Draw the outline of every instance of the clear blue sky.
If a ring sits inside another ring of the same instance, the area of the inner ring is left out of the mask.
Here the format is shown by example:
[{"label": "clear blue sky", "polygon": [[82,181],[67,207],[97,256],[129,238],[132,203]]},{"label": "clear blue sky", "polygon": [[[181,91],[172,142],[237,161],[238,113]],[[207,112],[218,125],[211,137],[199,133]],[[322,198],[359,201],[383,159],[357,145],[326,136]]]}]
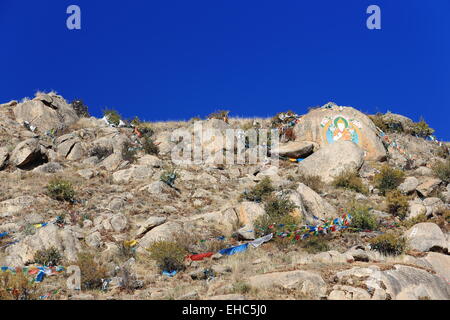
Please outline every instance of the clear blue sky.
[{"label": "clear blue sky", "polygon": [[[312,0],[308,1],[294,0],[157,0],[108,1],[104,0],[0,0],[0,103],[32,95],[37,90],[55,90],[69,100],[81,97],[97,117],[105,107],[115,108],[126,117],[136,116],[148,120],[188,119],[196,115],[204,116],[218,109],[227,109],[240,116],[271,116],[277,112],[291,108],[303,114],[309,106],[321,105],[329,101],[356,107],[363,111],[373,112],[390,110],[418,120],[421,115],[436,129],[438,138],[450,140],[448,125],[450,115],[450,0]],[[82,12],[82,31],[69,31],[66,27],[66,8],[71,4],[80,5]],[[366,8],[372,4],[380,5],[382,12],[382,30],[371,31],[366,28]]]}]

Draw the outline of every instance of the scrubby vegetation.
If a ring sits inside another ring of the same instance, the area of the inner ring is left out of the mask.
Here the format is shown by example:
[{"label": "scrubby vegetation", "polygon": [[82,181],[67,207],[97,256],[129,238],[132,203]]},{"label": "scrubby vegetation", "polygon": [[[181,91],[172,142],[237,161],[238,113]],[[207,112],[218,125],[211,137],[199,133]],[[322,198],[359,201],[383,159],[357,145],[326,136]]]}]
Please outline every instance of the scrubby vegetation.
[{"label": "scrubby vegetation", "polygon": [[219,110],[217,111],[212,113],[207,116],[208,119],[216,119],[223,120],[226,122],[228,122],[228,118],[230,111],[224,110]]},{"label": "scrubby vegetation", "polygon": [[385,255],[392,255],[394,256],[402,254],[406,249],[406,239],[398,235],[391,233],[386,233],[370,240],[371,248]]},{"label": "scrubby vegetation", "polygon": [[265,177],[249,191],[245,192],[241,195],[241,200],[244,200],[256,202],[261,202],[267,198],[275,189],[272,184],[271,180],[269,177]]},{"label": "scrubby vegetation", "polygon": [[267,198],[267,199],[265,203],[265,210],[266,214],[270,217],[278,217],[286,215],[290,213],[296,209],[297,207],[292,201],[283,196],[274,196]]},{"label": "scrubby vegetation", "polygon": [[117,126],[120,124],[121,117],[118,111],[110,109],[105,109],[104,111],[103,109],[103,114],[109,122]]},{"label": "scrubby vegetation", "polygon": [[158,268],[162,271],[166,271],[170,272],[183,270],[185,268],[184,263],[184,259],[188,253],[187,251],[180,247],[178,243],[174,241],[159,241],[155,242],[147,249],[150,254],[150,259],[154,260],[157,264]]},{"label": "scrubby vegetation", "polygon": [[369,115],[369,117],[376,126],[386,133],[399,133],[404,131],[403,125],[398,121],[396,121],[392,118],[386,117],[381,113],[378,113],[374,115]]},{"label": "scrubby vegetation", "polygon": [[310,188],[316,192],[320,193],[324,187],[325,185],[321,178],[321,177],[313,175],[299,175],[299,176],[298,180],[302,183]]},{"label": "scrubby vegetation", "polygon": [[159,151],[159,147],[154,143],[153,139],[145,135],[143,145],[143,149],[146,154],[154,155],[158,155]]},{"label": "scrubby vegetation", "polygon": [[356,192],[364,194],[368,194],[368,187],[363,184],[362,180],[355,171],[345,171],[335,177],[334,182],[333,180],[333,185],[338,188],[342,188],[355,191]]},{"label": "scrubby vegetation", "polygon": [[23,273],[0,272],[0,300],[35,300],[39,297],[38,290],[37,286],[30,281]]},{"label": "scrubby vegetation", "polygon": [[76,265],[80,268],[81,274],[81,284],[82,290],[97,290],[101,289],[103,284],[102,279],[107,279],[107,271],[106,267],[96,262],[94,256],[89,253],[85,252],[83,253],[79,253],[78,258]]},{"label": "scrubby vegetation", "polygon": [[307,239],[300,242],[300,246],[307,252],[310,254],[313,254],[321,252],[329,251],[330,249],[328,241],[325,237],[314,236],[312,237]]},{"label": "scrubby vegetation", "polygon": [[434,173],[436,177],[440,179],[446,183],[450,183],[450,159],[447,159],[449,160],[439,162],[434,165],[433,168]]},{"label": "scrubby vegetation", "polygon": [[405,175],[403,171],[399,170],[400,169],[393,168],[385,164],[381,169],[379,173],[375,175],[374,179],[375,185],[380,191],[384,195],[389,191],[397,188],[404,180]]},{"label": "scrubby vegetation", "polygon": [[412,218],[402,221],[402,226],[403,226],[408,229],[415,225],[419,223],[427,222],[428,220],[428,219],[425,213],[422,213],[413,218]]},{"label": "scrubby vegetation", "polygon": [[408,198],[404,195],[398,190],[394,190],[389,192],[388,192],[386,196],[386,207],[387,211],[395,216],[400,217],[398,218],[403,219],[407,216],[409,206],[408,202]]},{"label": "scrubby vegetation", "polygon": [[52,247],[48,249],[43,249],[36,252],[34,256],[34,263],[38,264],[39,265],[51,267],[60,265],[60,262],[61,264],[63,258],[61,254],[56,247]]},{"label": "scrubby vegetation", "polygon": [[71,182],[62,179],[56,178],[52,180],[51,180],[47,186],[48,195],[53,199],[60,201],[66,201],[70,202],[74,201],[75,193]]},{"label": "scrubby vegetation", "polygon": [[408,131],[409,134],[424,138],[428,137],[434,133],[435,131],[434,129],[430,128],[426,121],[422,118],[420,118],[422,119],[418,122],[411,125]]},{"label": "scrubby vegetation", "polygon": [[90,117],[89,110],[88,112],[88,107],[84,104],[83,100],[77,99],[79,100],[74,100],[71,104],[72,107],[78,116],[79,117],[81,118],[86,117]]},{"label": "scrubby vegetation", "polygon": [[377,230],[379,225],[377,221],[376,216],[370,212],[369,206],[355,202],[352,202],[349,207],[347,211],[352,216],[351,225],[352,228],[363,230]]}]

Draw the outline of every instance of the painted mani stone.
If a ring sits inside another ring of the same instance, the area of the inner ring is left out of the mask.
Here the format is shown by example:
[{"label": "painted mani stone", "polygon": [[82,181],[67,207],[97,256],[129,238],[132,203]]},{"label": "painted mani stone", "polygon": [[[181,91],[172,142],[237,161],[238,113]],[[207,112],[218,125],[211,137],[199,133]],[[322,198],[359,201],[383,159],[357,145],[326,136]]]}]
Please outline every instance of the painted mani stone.
[{"label": "painted mani stone", "polygon": [[353,119],[349,119],[341,115],[338,115],[334,117],[326,117],[322,120],[321,125],[323,128],[324,140],[331,144],[337,141],[352,141],[357,144],[359,144],[361,135],[360,136],[360,131],[362,127],[361,123],[357,120]]}]

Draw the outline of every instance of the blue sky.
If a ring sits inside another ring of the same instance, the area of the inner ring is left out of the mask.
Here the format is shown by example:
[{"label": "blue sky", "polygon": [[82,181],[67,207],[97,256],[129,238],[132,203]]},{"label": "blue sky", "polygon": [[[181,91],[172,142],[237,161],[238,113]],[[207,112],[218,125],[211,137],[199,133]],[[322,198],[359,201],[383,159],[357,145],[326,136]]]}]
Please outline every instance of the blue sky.
[{"label": "blue sky", "polygon": [[[419,120],[421,115],[436,129],[438,138],[450,140],[448,125],[450,116],[450,0],[347,0],[343,1],[327,0],[302,1],[298,0],[193,0],[158,0],[109,1],[103,0],[42,0],[38,1],[0,0],[0,103],[32,95],[38,90],[55,90],[69,100],[82,98],[95,116],[99,116],[104,108],[115,108],[126,117],[138,116],[147,120],[174,120],[206,115],[218,109],[227,109],[237,116],[271,116],[280,111],[291,109],[304,114],[309,107],[333,101],[340,105],[353,106],[365,112],[392,111]],[[72,32],[66,28],[66,8],[72,4],[80,5],[82,13],[82,30]],[[380,5],[382,12],[382,30],[367,30],[366,25],[366,8],[372,4]]]}]

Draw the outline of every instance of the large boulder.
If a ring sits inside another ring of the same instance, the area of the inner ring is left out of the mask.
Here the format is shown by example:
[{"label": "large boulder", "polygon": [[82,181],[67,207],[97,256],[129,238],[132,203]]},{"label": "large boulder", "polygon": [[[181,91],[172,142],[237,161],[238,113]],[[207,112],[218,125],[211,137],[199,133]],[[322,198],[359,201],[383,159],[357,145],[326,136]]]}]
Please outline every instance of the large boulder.
[{"label": "large boulder", "polygon": [[386,150],[378,134],[376,127],[370,119],[366,115],[355,109],[350,107],[340,107],[334,104],[328,104],[326,108],[324,107],[311,110],[308,114],[302,117],[295,127],[294,130],[297,141],[311,141],[317,143],[322,147],[332,144],[339,141],[352,141],[365,151],[365,160],[373,160],[378,161],[386,159]]},{"label": "large boulder", "polygon": [[17,122],[22,123],[26,121],[39,129],[42,133],[52,129],[59,129],[70,125],[78,121],[79,118],[73,108],[60,96],[53,94],[39,94],[35,99],[18,104],[13,109],[13,111]]},{"label": "large boulder", "polygon": [[35,164],[41,164],[46,161],[46,156],[41,147],[38,139],[31,138],[20,143],[16,147],[13,151],[11,157],[11,163],[19,168],[26,168]]},{"label": "large boulder", "polygon": [[436,190],[436,189],[440,184],[442,182],[440,179],[434,178],[426,178],[417,188],[417,190],[422,196],[427,197]]},{"label": "large boulder", "polygon": [[411,228],[405,233],[406,238],[411,249],[423,252],[432,251],[437,251],[448,252],[448,245],[445,236],[440,228],[436,224],[427,222],[425,223],[420,223],[415,225]]},{"label": "large boulder", "polygon": [[78,239],[78,234],[72,230],[68,228],[61,229],[54,224],[40,229],[33,235],[27,236],[20,242],[7,248],[6,251],[7,256],[5,260],[8,266],[15,267],[23,266],[28,262],[32,262],[34,256],[37,251],[54,247],[61,253],[68,262],[73,262],[77,260],[77,254],[81,249],[81,245]]},{"label": "large boulder", "polygon": [[151,246],[152,243],[159,241],[173,241],[177,235],[184,233],[183,227],[180,223],[174,222],[167,222],[163,224],[154,228],[145,234],[141,239],[139,243],[138,251],[142,253],[146,249]]},{"label": "large boulder", "polygon": [[125,184],[129,183],[133,181],[141,180],[150,179],[154,173],[153,169],[150,168],[146,166],[136,165],[134,165],[130,167],[130,168],[118,171],[113,174],[113,182],[117,184]]},{"label": "large boulder", "polygon": [[299,183],[297,190],[301,197],[304,206],[308,214],[308,218],[306,222],[311,223],[318,222],[316,218],[322,219],[331,218],[335,218],[337,214],[336,209],[328,202],[313,190],[307,186],[301,183]]},{"label": "large boulder", "polygon": [[402,193],[407,194],[411,193],[415,191],[419,184],[419,180],[415,177],[407,177],[405,180],[398,188]]},{"label": "large boulder", "polygon": [[56,139],[55,143],[57,146],[57,154],[63,159],[71,160],[76,161],[81,159],[84,155],[84,150],[81,144],[81,140],[77,136],[73,134],[66,134]]},{"label": "large boulder", "polygon": [[314,299],[319,299],[325,296],[327,289],[326,283],[325,282],[320,275],[308,271],[296,270],[297,271],[279,272],[257,275],[250,277],[248,281],[251,287],[264,290],[271,290],[274,288],[278,288],[292,290],[296,290]]},{"label": "large boulder", "polygon": [[298,173],[305,175],[318,176],[326,183],[331,183],[334,179],[337,176],[343,172],[350,170],[356,171],[360,169],[364,161],[364,151],[351,141],[338,141],[338,142],[325,146],[301,162],[298,166]]},{"label": "large boulder", "polygon": [[217,230],[221,231],[224,235],[229,236],[236,230],[239,225],[239,219],[235,209],[233,208],[228,208],[221,210],[193,216],[188,220],[195,223],[195,225],[200,226],[206,225],[210,228],[212,227]]}]

